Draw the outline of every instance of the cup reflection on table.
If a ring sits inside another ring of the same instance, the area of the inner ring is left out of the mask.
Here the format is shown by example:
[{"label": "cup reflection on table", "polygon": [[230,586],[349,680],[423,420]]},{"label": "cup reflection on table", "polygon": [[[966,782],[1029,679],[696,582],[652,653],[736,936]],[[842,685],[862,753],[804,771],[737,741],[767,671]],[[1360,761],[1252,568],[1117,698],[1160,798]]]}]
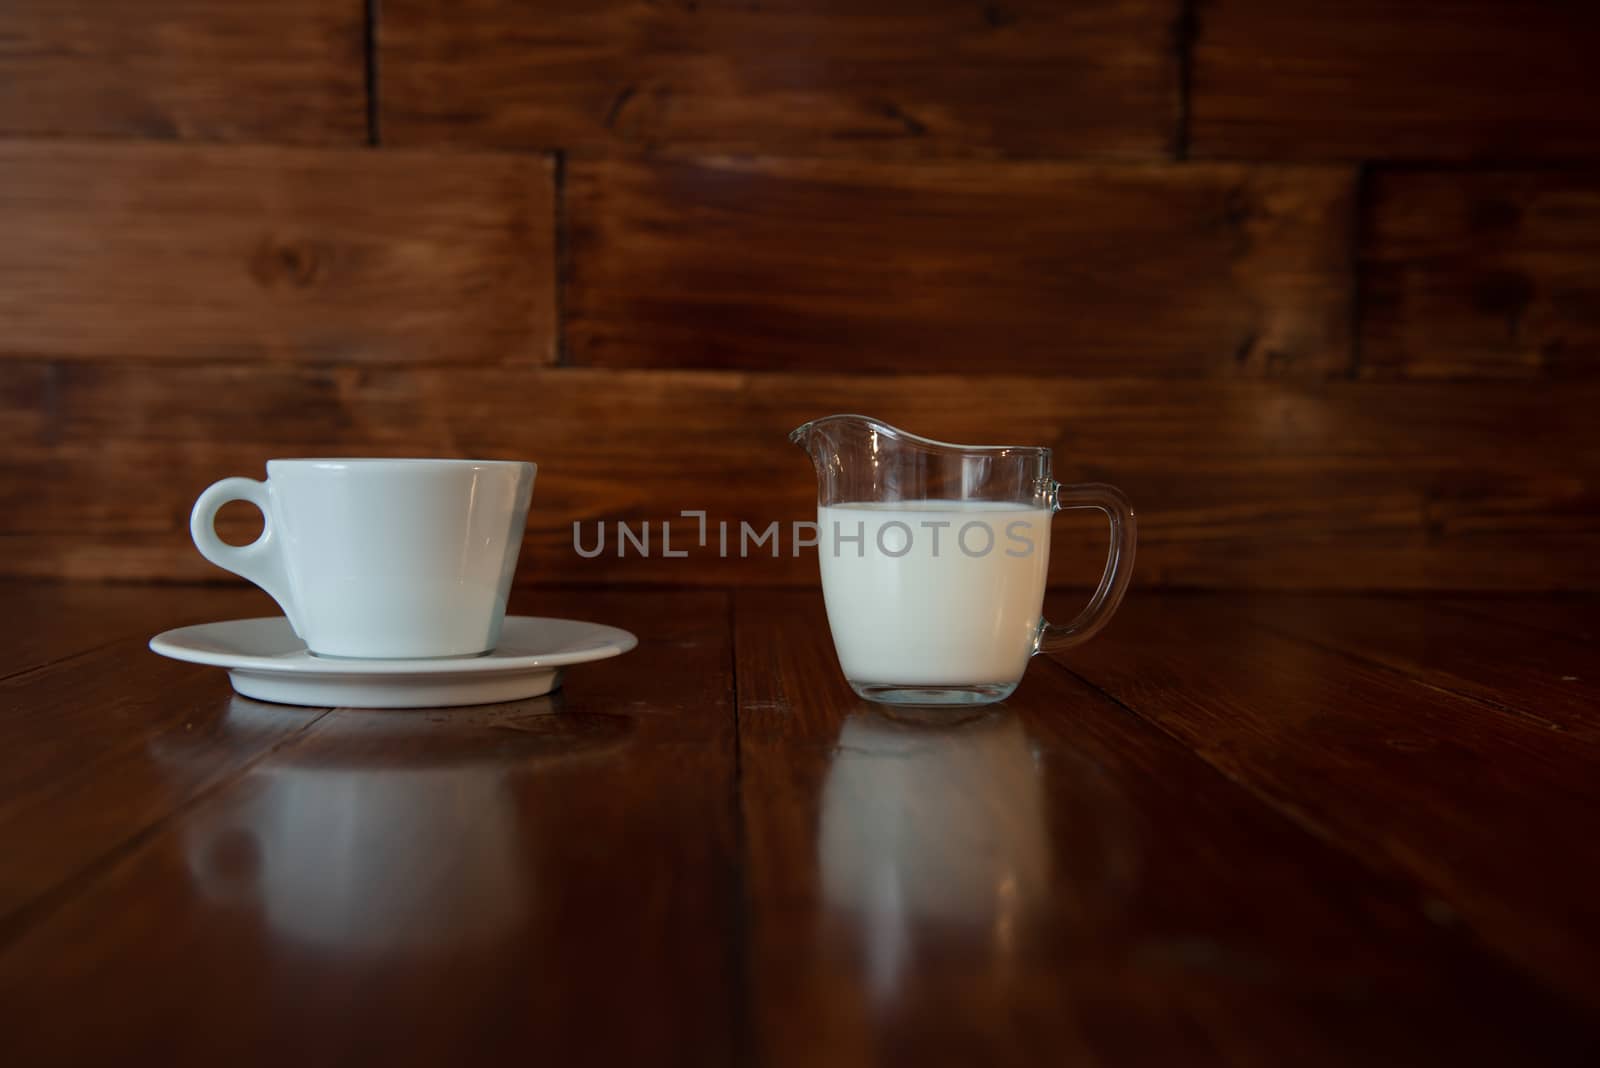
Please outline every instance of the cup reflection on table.
[{"label": "cup reflection on table", "polygon": [[824,896],[829,907],[847,915],[859,926],[874,994],[886,997],[897,986],[918,935],[984,946],[994,956],[1010,955],[1026,918],[1048,892],[1051,859],[1041,777],[1032,746],[1017,717],[1000,710],[975,721],[937,727],[905,724],[877,712],[854,715],[845,722],[824,786],[818,848]]},{"label": "cup reflection on table", "polygon": [[[252,770],[227,803],[212,806],[195,823],[185,846],[192,881],[206,898],[219,905],[254,906],[262,911],[275,936],[303,945],[358,954],[409,954],[486,945],[520,927],[527,913],[531,889],[524,848],[519,848],[513,793],[502,769],[482,761],[414,762],[409,766],[380,761],[376,755],[392,751],[365,733],[332,741],[333,758],[279,762]],[[517,703],[522,716],[549,710],[551,697]],[[236,699],[228,718],[250,717],[257,703]]]}]

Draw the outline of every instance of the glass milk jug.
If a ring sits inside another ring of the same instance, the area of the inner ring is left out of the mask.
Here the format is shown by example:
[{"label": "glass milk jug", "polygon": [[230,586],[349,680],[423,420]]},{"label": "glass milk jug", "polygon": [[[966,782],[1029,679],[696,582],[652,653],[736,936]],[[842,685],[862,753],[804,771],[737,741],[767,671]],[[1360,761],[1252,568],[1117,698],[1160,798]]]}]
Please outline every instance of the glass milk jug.
[{"label": "glass milk jug", "polygon": [[[960,445],[931,440],[861,415],[833,415],[798,426],[789,437],[810,455],[818,478],[818,557],[829,625],[844,674],[858,696],[891,704],[979,704],[1003,700],[1015,690],[1031,655],[1083,643],[1103,627],[1118,606],[1131,576],[1136,537],[1133,507],[1120,490],[1106,484],[1061,485],[1051,477],[1051,450],[1041,447]],[[1048,568],[1051,518],[1056,511],[1076,508],[1099,508],[1110,520],[1110,550],[1097,590],[1077,618],[1063,625],[1048,624],[1041,615]]]}]

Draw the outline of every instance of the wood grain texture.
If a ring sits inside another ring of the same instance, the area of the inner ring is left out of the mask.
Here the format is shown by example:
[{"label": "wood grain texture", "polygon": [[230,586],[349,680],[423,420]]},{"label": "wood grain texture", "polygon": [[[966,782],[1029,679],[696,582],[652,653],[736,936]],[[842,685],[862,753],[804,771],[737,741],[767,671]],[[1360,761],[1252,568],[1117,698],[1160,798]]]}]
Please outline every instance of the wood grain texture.
[{"label": "wood grain texture", "polygon": [[1383,170],[1371,175],[1361,251],[1362,373],[1371,376],[1446,377],[1542,377],[1566,379],[1600,374],[1600,171],[1462,172]]},{"label": "wood grain texture", "polygon": [[1446,607],[1482,618],[1506,622],[1543,634],[1559,638],[1592,643],[1600,639],[1600,600],[1584,595],[1562,597],[1526,597],[1522,596],[1478,597],[1443,602]]},{"label": "wood grain texture", "polygon": [[[194,778],[214,785],[82,876],[68,880],[22,922],[0,928],[0,1020],[12,1059],[37,1066],[151,1059],[170,1064],[256,1063],[283,1057],[302,1064],[503,1064],[536,1049],[560,1063],[733,1064],[736,883],[732,663],[728,600],[720,593],[588,594],[514,601],[511,609],[601,619],[635,630],[642,642],[625,663],[575,667],[554,696],[470,709],[315,712],[232,697],[223,673],[118,646],[119,659],[55,682],[49,708],[6,726],[30,737],[32,749],[5,748],[0,767],[9,779],[48,741],[67,764],[118,738],[148,783],[106,773],[96,779],[106,831],[128,831],[116,800],[130,807]],[[90,808],[66,792],[38,797],[34,821],[0,824],[7,876],[43,872],[31,861],[47,837],[57,850],[91,854],[95,843],[63,831],[62,811]],[[196,727],[150,740],[146,726],[163,717]],[[301,727],[265,750],[251,742],[292,719]],[[154,591],[151,596],[181,606],[188,591]],[[95,1027],[81,1026],[81,1004],[97,1005]],[[92,716],[98,731],[74,729]]]},{"label": "wood grain texture", "polygon": [[[819,595],[741,590],[736,604],[742,786],[749,898],[749,978],[756,1058],[770,1065],[967,1064],[1278,1064],[1574,1062],[1596,1048],[1593,1025],[1490,957],[1460,925],[1438,922],[1412,886],[1379,876],[1302,831],[1190,754],[1182,743],[1040,658],[1012,698],[988,713],[877,708],[854,697],[838,674]],[[1519,874],[1530,883],[1560,867],[1553,857]]]},{"label": "wood grain texture", "polygon": [[[1514,618],[1499,618],[1489,602],[1482,612],[1450,611],[1431,599],[1296,597],[1275,597],[1240,600],[1234,610],[1269,627],[1336,651],[1386,666],[1426,685],[1502,708],[1581,742],[1600,743],[1600,671],[1591,644],[1578,635],[1561,635],[1520,625]],[[1600,604],[1589,602],[1590,619],[1600,618]]]},{"label": "wood grain texture", "polygon": [[[190,546],[186,518],[198,492],[220,476],[261,474],[268,457],[366,454],[525,458],[541,464],[521,577],[542,582],[816,582],[810,551],[794,555],[789,522],[815,519],[815,479],[806,457],[785,440],[788,430],[823,413],[861,409],[911,430],[952,441],[1010,440],[1056,447],[1055,473],[1062,481],[1110,481],[1126,489],[1140,510],[1139,584],[1270,589],[1600,589],[1594,483],[1600,460],[1590,421],[1600,385],[1579,383],[1556,393],[1534,383],[1333,383],[1105,381],[1050,378],[887,377],[539,369],[145,367],[0,361],[0,423],[13,443],[0,462],[0,566],[8,575],[221,578]],[[1051,551],[1054,581],[1083,584],[1098,574],[1105,550],[1104,524],[1085,511],[1058,519]],[[738,556],[739,523],[783,523],[781,545]],[[617,550],[616,520],[653,525],[652,555]],[[591,551],[602,519],[609,530],[604,553],[587,560],[574,552],[573,522]],[[708,545],[696,545],[697,521],[678,516],[683,509],[707,510]],[[662,556],[659,523],[671,520],[678,559]],[[729,558],[718,554],[718,521],[730,523]]]},{"label": "wood grain texture", "polygon": [[1055,657],[1083,678],[1168,732],[1212,765],[1308,830],[1381,871],[1417,882],[1441,922],[1461,923],[1488,947],[1573,998],[1600,1005],[1600,978],[1593,966],[1600,949],[1600,916],[1594,908],[1593,881],[1600,876],[1600,841],[1589,831],[1600,814],[1593,741],[1569,736],[1527,716],[1424,686],[1405,674],[1271,631],[1208,599],[1128,599],[1115,622],[1089,646]]},{"label": "wood grain texture", "polygon": [[[325,710],[260,705],[245,723],[227,716],[228,698],[218,696],[221,673],[207,673],[157,657],[146,648],[147,634],[0,682],[0,743],[8,753],[0,783],[0,836],[7,861],[0,873],[0,943],[30,923],[49,905],[51,892],[78,877],[86,877],[120,849],[316,720]],[[178,749],[191,755],[187,762],[169,762],[160,755]]]},{"label": "wood grain texture", "polygon": [[131,4],[116,0],[11,0],[0,9],[0,131],[6,134],[309,143],[362,143],[367,134],[363,60],[364,9],[361,0],[152,0]]},{"label": "wood grain texture", "polygon": [[643,0],[566,0],[533,4],[518,0],[388,0],[379,23],[382,125],[385,139],[407,143],[462,143],[549,147],[626,146],[653,150],[770,151],[853,156],[987,154],[1161,158],[1177,136],[1176,0],[1086,0],[1068,5],[1032,0],[997,3],[801,0],[650,3]]},{"label": "wood grain texture", "polygon": [[872,371],[1022,372],[1168,376],[1320,376],[1348,370],[1353,172],[1340,169],[1215,166],[1174,168],[978,163],[877,163],[718,159],[649,162],[577,159],[568,164],[567,191],[571,275],[564,301],[571,359],[581,364]]},{"label": "wood grain texture", "polygon": [[0,601],[7,624],[0,650],[0,679],[80,655],[121,638],[148,637],[158,630],[235,616],[278,614],[274,603],[261,590],[224,587],[194,591],[183,600],[181,610],[175,613],[170,599],[152,596],[148,586],[45,582],[0,582]]},{"label": "wood grain texture", "polygon": [[550,164],[543,158],[241,147],[115,146],[26,142],[0,144],[0,324],[0,355],[224,360],[255,364],[311,360],[339,362],[551,362],[555,351],[553,190]]},{"label": "wood grain texture", "polygon": [[1595,156],[1600,149],[1600,117],[1589,103],[1600,88],[1600,70],[1591,60],[1600,37],[1600,15],[1592,4],[1560,2],[1519,3],[1514,0],[1416,0],[1401,5],[1378,0],[1208,0],[1198,5],[1190,101],[1190,146],[1195,155],[1282,159],[1338,158],[1552,159]]},{"label": "wood grain texture", "polygon": [[[1510,710],[1531,647],[1505,642],[1493,703],[1441,693],[1428,679],[1469,677],[1480,651],[1382,667],[1275,632],[1241,611],[1272,599],[1136,595],[1105,633],[1062,665],[1037,657],[1011,700],[981,716],[885,715],[844,688],[815,591],[517,590],[510,610],[599,619],[636,631],[641,644],[624,658],[575,668],[549,698],[457,710],[302,710],[232,697],[222,671],[157,659],[135,639],[0,681],[0,1028],[10,1060],[40,1066],[118,1062],[499,1065],[539,1052],[555,1063],[811,1064],[1586,1065],[1600,1055],[1594,1012],[1596,745]],[[30,617],[0,617],[6,639],[124,610],[123,589],[67,587]],[[234,613],[228,590],[143,587],[152,618]],[[1498,600],[1502,614],[1560,619],[1589,600]]]}]

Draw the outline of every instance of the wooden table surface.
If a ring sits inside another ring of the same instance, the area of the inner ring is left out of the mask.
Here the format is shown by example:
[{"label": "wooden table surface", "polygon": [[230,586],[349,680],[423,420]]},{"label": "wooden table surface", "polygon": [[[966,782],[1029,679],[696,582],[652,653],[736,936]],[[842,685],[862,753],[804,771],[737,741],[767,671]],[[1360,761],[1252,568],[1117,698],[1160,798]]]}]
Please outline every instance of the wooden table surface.
[{"label": "wooden table surface", "polygon": [[157,658],[144,641],[165,627],[272,611],[255,590],[41,585],[0,586],[5,641],[0,644],[0,1061],[10,1065],[115,1063],[652,1064],[1596,1064],[1600,1036],[1600,599],[1132,596],[1104,636],[1063,658],[1037,658],[1012,700],[966,722],[924,723],[856,700],[840,678],[816,591],[518,591],[512,611],[591,618],[632,628],[641,644],[623,659],[576,668],[553,697],[454,711],[303,710],[233,696],[222,671]]}]

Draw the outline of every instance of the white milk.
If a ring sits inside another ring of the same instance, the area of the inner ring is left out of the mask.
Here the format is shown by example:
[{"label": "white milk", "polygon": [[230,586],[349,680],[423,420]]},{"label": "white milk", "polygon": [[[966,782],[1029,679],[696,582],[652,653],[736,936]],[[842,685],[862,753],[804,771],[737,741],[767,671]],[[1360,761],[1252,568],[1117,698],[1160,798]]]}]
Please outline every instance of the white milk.
[{"label": "white milk", "polygon": [[1025,670],[1041,615],[1048,563],[1050,511],[1021,503],[926,500],[819,507],[818,555],[830,627],[844,674],[851,682],[912,686],[942,686],[1016,682]]}]

